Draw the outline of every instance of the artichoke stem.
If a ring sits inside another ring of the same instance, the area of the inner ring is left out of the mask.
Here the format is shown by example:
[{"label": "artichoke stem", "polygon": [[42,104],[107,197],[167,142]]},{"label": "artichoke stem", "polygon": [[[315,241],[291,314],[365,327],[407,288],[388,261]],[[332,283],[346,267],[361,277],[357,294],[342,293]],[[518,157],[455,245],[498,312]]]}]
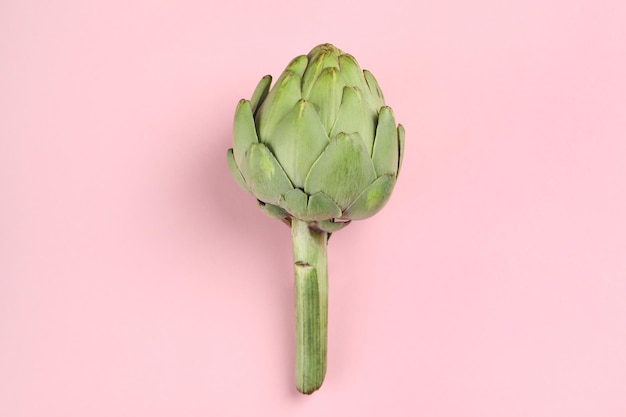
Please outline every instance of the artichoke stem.
[{"label": "artichoke stem", "polygon": [[327,250],[328,233],[310,228],[307,222],[293,218],[291,223],[294,264],[295,308],[296,313],[295,326],[296,341],[295,364],[296,387],[302,394],[310,394],[317,390],[322,384],[326,371],[328,291]]}]

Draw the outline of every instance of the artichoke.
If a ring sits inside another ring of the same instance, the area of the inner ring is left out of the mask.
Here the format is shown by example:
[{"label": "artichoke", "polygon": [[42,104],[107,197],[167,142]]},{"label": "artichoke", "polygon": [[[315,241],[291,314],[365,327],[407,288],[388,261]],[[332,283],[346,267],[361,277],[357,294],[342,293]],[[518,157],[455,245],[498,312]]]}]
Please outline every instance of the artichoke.
[{"label": "artichoke", "polygon": [[261,79],[249,100],[240,100],[235,111],[233,148],[227,150],[227,160],[230,172],[242,189],[254,196],[265,213],[288,224],[292,231],[295,282],[296,326],[296,386],[300,392],[310,394],[321,386],[326,371],[327,307],[328,285],[326,248],[329,236],[354,220],[364,219],[377,213],[389,199],[400,169],[404,147],[404,128],[396,124],[392,110],[386,105],[377,81],[369,71],[361,69],[355,58],[329,44],[322,44],[312,49],[308,55],[301,55],[291,61],[270,90],[271,76],[267,75]]}]

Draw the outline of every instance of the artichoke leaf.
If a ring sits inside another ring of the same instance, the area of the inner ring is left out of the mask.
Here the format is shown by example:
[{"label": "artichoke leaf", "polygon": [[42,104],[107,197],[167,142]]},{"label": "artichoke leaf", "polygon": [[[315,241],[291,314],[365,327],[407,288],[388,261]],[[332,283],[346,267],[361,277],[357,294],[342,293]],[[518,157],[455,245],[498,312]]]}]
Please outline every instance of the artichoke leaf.
[{"label": "artichoke leaf", "polygon": [[322,124],[326,132],[330,133],[332,127],[337,117],[337,115],[342,99],[343,89],[345,85],[344,79],[339,76],[338,69],[334,67],[328,67],[323,70],[313,85],[310,93],[308,99],[314,106],[320,118]]},{"label": "artichoke leaf", "polygon": [[340,51],[331,45],[319,45],[308,54],[309,62],[307,69],[302,78],[302,94],[303,98],[308,99],[313,85],[324,69],[331,67],[339,68],[338,56]]},{"label": "artichoke leaf", "polygon": [[322,192],[317,193],[309,196],[306,217],[304,220],[320,220],[340,217],[342,212],[338,205]]},{"label": "artichoke leaf", "polygon": [[251,145],[244,158],[245,166],[245,170],[243,173],[251,190],[258,199],[267,203],[277,205],[279,200],[280,196],[290,191],[293,187],[287,176],[274,156],[268,148],[263,143],[257,143]]},{"label": "artichoke leaf", "polygon": [[257,111],[256,118],[257,130],[260,141],[263,142],[269,137],[275,128],[282,119],[293,107],[301,97],[300,86],[300,77],[296,74],[290,71],[285,71],[279,78],[273,87],[269,92],[266,98]]},{"label": "artichoke leaf", "polygon": [[250,101],[242,99],[239,102],[236,109],[233,127],[233,149],[235,161],[236,161],[238,166],[241,167],[244,154],[253,143],[258,143],[258,139],[254,122]]},{"label": "artichoke leaf", "polygon": [[377,81],[371,72],[367,70],[363,70],[364,77],[368,85],[370,91],[375,100],[376,110],[385,105],[384,97],[382,92]]},{"label": "artichoke leaf", "polygon": [[343,213],[342,218],[347,219],[358,220],[367,218],[377,213],[387,202],[393,190],[395,183],[395,177],[388,175],[383,175],[377,179],[365,189]]},{"label": "artichoke leaf", "polygon": [[283,119],[269,137],[265,138],[265,142],[272,151],[295,187],[303,188],[306,176],[313,164],[329,143],[329,139],[312,105],[304,100],[300,100],[296,105]]},{"label": "artichoke leaf", "polygon": [[251,105],[252,111],[255,115],[259,106],[267,96],[271,83],[272,79],[271,75],[266,75],[260,80],[253,93],[250,101]]},{"label": "artichoke leaf", "polygon": [[375,132],[376,113],[365,103],[359,89],[352,87],[344,87],[343,92],[342,101],[338,113],[337,119],[332,129],[330,136],[331,138],[341,132],[349,134],[354,132],[358,132],[366,147],[367,154],[371,155],[374,140]]},{"label": "artichoke leaf", "polygon": [[398,132],[399,152],[398,166],[398,170],[396,176],[399,175],[400,169],[402,165],[403,155],[404,157],[405,137],[405,130],[403,126],[404,125],[399,124],[397,128]]},{"label": "artichoke leaf", "polygon": [[[308,54],[309,62],[310,62],[309,66],[315,66],[314,63],[322,61],[322,64],[325,59],[330,59],[326,56],[336,57],[343,53],[342,51],[331,44],[327,43],[315,46]],[[332,58],[330,64],[332,67]]]},{"label": "artichoke leaf", "polygon": [[278,206],[272,204],[266,203],[260,200],[257,200],[258,205],[264,213],[270,217],[280,219],[290,218],[289,213],[282,208]]},{"label": "artichoke leaf", "polygon": [[301,55],[294,58],[287,66],[284,71],[288,71],[293,73],[297,75],[301,79],[307,67],[308,61],[308,57],[305,55]]},{"label": "artichoke leaf", "polygon": [[369,92],[369,88],[365,80],[363,72],[355,58],[352,55],[344,54],[339,57],[340,74],[344,78],[346,86],[352,87],[356,87],[363,92]]},{"label": "artichoke leaf", "polygon": [[337,231],[342,229],[347,226],[352,222],[350,221],[338,221],[332,219],[328,220],[321,220],[316,223],[316,227],[328,233],[333,233]]},{"label": "artichoke leaf", "polygon": [[397,134],[397,130],[393,113],[390,107],[383,106],[380,111],[378,121],[372,156],[374,167],[377,175],[380,176],[386,174],[396,176],[398,168],[399,148],[399,143]]},{"label": "artichoke leaf", "polygon": [[231,174],[239,186],[245,191],[250,194],[252,194],[245,181],[235,161],[233,153],[233,148],[227,150],[227,162],[229,170]]},{"label": "artichoke leaf", "polygon": [[348,134],[340,133],[332,140],[312,167],[306,178],[304,190],[307,194],[312,195],[322,191],[341,208],[347,208],[364,189],[376,179],[374,168],[368,152],[358,133]]},{"label": "artichoke leaf", "polygon": [[320,192],[310,197],[299,188],[295,188],[288,192],[279,199],[279,204],[292,215],[300,220],[309,221],[328,219],[341,216],[341,209],[327,196]]},{"label": "artichoke leaf", "polygon": [[279,200],[279,205],[290,213],[290,214],[299,219],[303,219],[306,215],[307,209],[307,200],[308,196],[299,188],[294,188],[294,189],[284,194]]}]

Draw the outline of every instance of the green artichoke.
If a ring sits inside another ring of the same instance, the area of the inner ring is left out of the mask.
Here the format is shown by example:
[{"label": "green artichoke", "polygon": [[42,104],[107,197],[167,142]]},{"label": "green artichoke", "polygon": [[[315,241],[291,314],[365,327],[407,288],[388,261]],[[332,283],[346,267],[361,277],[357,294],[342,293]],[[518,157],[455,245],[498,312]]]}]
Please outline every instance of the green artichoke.
[{"label": "green artichoke", "polygon": [[296,385],[301,392],[310,393],[320,387],[325,374],[326,360],[327,282],[326,247],[329,235],[347,225],[352,220],[364,219],[377,213],[388,200],[394,187],[401,165],[404,147],[404,128],[396,123],[391,108],[385,105],[383,95],[374,76],[368,70],[362,70],[354,57],[329,44],[322,44],[312,49],[308,55],[301,55],[292,60],[270,90],[271,75],[263,76],[249,100],[241,100],[236,108],[233,133],[235,146],[227,152],[228,165],[232,175],[243,189],[254,196],[265,213],[286,222],[292,228],[296,300]]}]

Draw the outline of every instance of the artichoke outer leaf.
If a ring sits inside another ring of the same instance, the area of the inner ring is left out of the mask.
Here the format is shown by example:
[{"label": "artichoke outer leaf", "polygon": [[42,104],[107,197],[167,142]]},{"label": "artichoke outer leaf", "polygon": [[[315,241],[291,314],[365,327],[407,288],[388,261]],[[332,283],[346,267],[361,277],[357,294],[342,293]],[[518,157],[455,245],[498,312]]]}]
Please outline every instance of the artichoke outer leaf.
[{"label": "artichoke outer leaf", "polygon": [[244,154],[253,143],[258,143],[258,139],[250,101],[243,99],[239,101],[236,109],[233,127],[233,149],[235,161],[236,161],[238,166],[241,167]]},{"label": "artichoke outer leaf", "polygon": [[349,54],[344,54],[339,57],[340,74],[344,78],[346,86],[359,88],[363,92],[369,92],[369,88],[364,77],[363,72],[355,58]]},{"label": "artichoke outer leaf", "polygon": [[366,147],[367,154],[371,156],[375,133],[376,114],[367,103],[365,103],[359,89],[352,87],[345,87],[343,90],[342,102],[338,112],[337,118],[330,135],[331,138],[340,133],[349,133],[358,132]]},{"label": "artichoke outer leaf", "polygon": [[402,165],[403,155],[404,157],[405,139],[405,130],[403,126],[404,125],[399,124],[397,128],[398,132],[399,153],[398,162],[398,170],[396,174],[396,178],[399,175],[400,169]]},{"label": "artichoke outer leaf", "polygon": [[302,190],[298,188],[294,188],[286,193],[280,197],[279,201],[279,205],[288,212],[295,217],[301,219],[306,216],[307,208],[307,201],[308,197]]},{"label": "artichoke outer leaf", "polygon": [[265,142],[282,119],[295,105],[301,99],[300,84],[300,77],[296,74],[290,71],[284,71],[281,75],[258,110],[256,116],[256,121],[258,136],[261,142]]},{"label": "artichoke outer leaf", "polygon": [[278,206],[272,204],[266,203],[260,200],[257,200],[258,205],[263,212],[270,217],[282,220],[290,217],[288,212],[287,212],[282,208]]},{"label": "artichoke outer leaf", "polygon": [[375,100],[376,105],[377,109],[385,105],[384,95],[383,94],[376,79],[370,71],[366,70],[363,71],[364,77],[367,83],[370,91]]},{"label": "artichoke outer leaf", "polygon": [[301,79],[303,75],[306,70],[308,62],[308,57],[305,55],[301,55],[294,58],[287,66],[284,71],[288,71],[293,73],[297,75]]},{"label": "artichoke outer leaf", "polygon": [[267,96],[269,91],[272,79],[271,75],[266,75],[260,80],[255,89],[250,100],[252,111],[255,115],[259,106]]},{"label": "artichoke outer leaf", "polygon": [[293,187],[287,176],[274,156],[268,148],[262,143],[251,144],[245,156],[245,170],[243,173],[252,192],[260,200],[277,206],[280,196],[290,191]]},{"label": "artichoke outer leaf", "polygon": [[344,212],[342,216],[345,219],[358,220],[367,218],[377,213],[385,205],[392,193],[395,183],[395,177],[390,175],[383,175],[377,179],[364,190]]},{"label": "artichoke outer leaf", "polygon": [[250,194],[252,194],[246,183],[244,178],[235,161],[233,153],[233,148],[227,150],[227,163],[231,174],[239,186],[245,191]]},{"label": "artichoke outer leaf", "polygon": [[339,68],[339,63],[338,58],[340,51],[332,45],[324,44],[316,47],[308,54],[308,66],[302,78],[302,95],[304,98],[308,98],[314,84],[324,69],[332,67]]},{"label": "artichoke outer leaf", "polygon": [[394,117],[391,108],[387,106],[383,106],[380,111],[373,149],[372,158],[377,176],[388,174],[396,176],[398,170],[399,148],[398,132],[396,126]]},{"label": "artichoke outer leaf", "polygon": [[342,209],[347,208],[364,189],[376,179],[375,171],[368,152],[358,133],[348,134],[340,133],[332,140],[314,164],[306,178],[304,191],[310,195],[323,192]]},{"label": "artichoke outer leaf", "polygon": [[333,233],[337,231],[342,229],[347,226],[352,222],[350,221],[335,221],[331,219],[329,220],[321,220],[316,223],[316,227],[328,233]]},{"label": "artichoke outer leaf", "polygon": [[303,187],[307,175],[311,167],[329,143],[329,138],[321,123],[319,118],[312,105],[304,100],[300,100],[296,105],[283,119],[265,142],[272,151],[295,187]]},{"label": "artichoke outer leaf", "polygon": [[314,47],[308,54],[309,62],[315,62],[319,61],[320,55],[333,55],[338,56],[345,53],[333,45],[328,43],[324,44],[320,44]]},{"label": "artichoke outer leaf", "polygon": [[306,216],[303,220],[322,220],[340,217],[342,213],[341,209],[338,205],[322,192],[318,192],[318,193],[311,195],[308,200]]},{"label": "artichoke outer leaf", "polygon": [[344,79],[340,76],[337,68],[333,67],[328,67],[323,70],[313,85],[309,95],[308,99],[315,107],[325,131],[329,134],[334,124],[342,99],[343,89],[345,85]]}]

